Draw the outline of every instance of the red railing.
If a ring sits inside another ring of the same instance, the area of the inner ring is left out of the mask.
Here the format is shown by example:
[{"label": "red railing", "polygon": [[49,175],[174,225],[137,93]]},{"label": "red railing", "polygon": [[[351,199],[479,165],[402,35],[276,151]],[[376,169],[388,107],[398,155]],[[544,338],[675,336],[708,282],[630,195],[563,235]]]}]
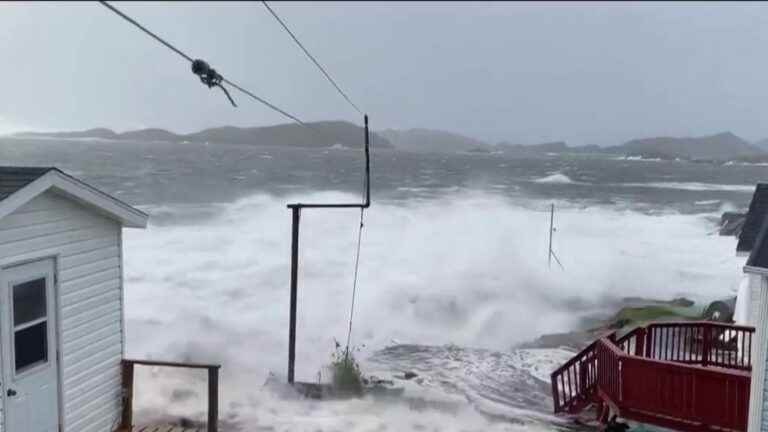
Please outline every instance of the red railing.
[{"label": "red railing", "polygon": [[751,370],[751,350],[754,328],[750,327],[708,322],[676,322],[651,324],[647,328],[647,347],[644,357],[687,364],[696,364],[704,366],[715,366],[733,369]]},{"label": "red railing", "polygon": [[595,351],[595,341],[551,374],[552,392],[555,412],[575,412],[581,409],[590,402],[594,393],[597,377]]},{"label": "red railing", "polygon": [[621,359],[621,392],[618,398],[610,400],[619,407],[619,414],[625,418],[683,431],[716,428],[732,431],[746,431],[749,399],[750,373],[739,370],[729,370],[676,363],[624,355]]},{"label": "red railing", "polygon": [[621,361],[626,354],[609,338],[603,337],[597,341],[596,350],[597,363],[600,369],[598,374],[597,383],[598,394],[603,398],[606,398],[611,401],[617,401],[621,400],[622,388]]},{"label": "red railing", "polygon": [[644,328],[637,328],[618,339],[613,334],[600,338],[552,374],[553,399],[556,412],[575,412],[584,408],[589,402],[598,400],[606,403],[623,418],[684,431],[714,428],[731,431],[745,431],[748,411],[753,328],[708,322],[654,323]]}]

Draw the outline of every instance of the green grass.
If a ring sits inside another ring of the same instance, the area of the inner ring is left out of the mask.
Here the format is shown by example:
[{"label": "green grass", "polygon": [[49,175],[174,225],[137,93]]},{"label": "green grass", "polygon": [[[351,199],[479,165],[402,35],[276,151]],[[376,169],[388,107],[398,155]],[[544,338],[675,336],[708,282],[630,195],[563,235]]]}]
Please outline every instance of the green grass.
[{"label": "green grass", "polygon": [[650,322],[662,320],[686,320],[697,319],[697,314],[690,308],[684,308],[656,305],[650,305],[641,307],[627,307],[623,308],[612,318],[611,322],[615,324],[621,324],[621,327],[633,324],[637,325]]},{"label": "green grass", "polygon": [[336,345],[336,351],[333,353],[330,367],[332,376],[332,385],[335,391],[342,394],[362,395],[363,391],[363,375],[360,369],[359,365],[354,357],[352,350],[342,348],[337,342]]}]

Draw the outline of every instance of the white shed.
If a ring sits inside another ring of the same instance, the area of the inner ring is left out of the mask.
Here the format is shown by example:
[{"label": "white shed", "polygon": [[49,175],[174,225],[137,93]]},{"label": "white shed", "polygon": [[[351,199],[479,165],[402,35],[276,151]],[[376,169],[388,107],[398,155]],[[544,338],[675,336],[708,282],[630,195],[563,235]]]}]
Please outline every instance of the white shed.
[{"label": "white shed", "polygon": [[145,228],[148,218],[146,214],[54,168],[0,167],[0,387],[2,420],[0,430],[12,432],[100,432],[113,430],[119,422],[122,408],[121,365],[125,344],[123,316],[122,227]]}]

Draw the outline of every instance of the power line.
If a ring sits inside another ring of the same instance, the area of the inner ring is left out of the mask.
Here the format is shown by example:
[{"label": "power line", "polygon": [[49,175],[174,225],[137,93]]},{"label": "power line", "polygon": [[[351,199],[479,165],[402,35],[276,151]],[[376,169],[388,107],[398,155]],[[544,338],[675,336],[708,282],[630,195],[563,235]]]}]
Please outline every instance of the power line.
[{"label": "power line", "polygon": [[[205,67],[206,76],[201,75],[201,79],[211,88],[211,79],[218,79],[219,82],[224,82],[250,97],[293,121],[314,131],[315,130],[311,128],[297,117],[271,103],[229,80],[222,77],[213,69]],[[198,62],[202,62],[202,60],[195,60],[191,57],[173,45],[157,35],[106,1],[100,1],[100,3],[122,18],[135,26],[151,37],[159,42],[194,65]],[[227,90],[219,83],[213,83],[222,88],[229,97]],[[230,97],[230,101],[234,104]],[[196,74],[200,75],[197,71]]]},{"label": "power line", "polygon": [[191,63],[194,61],[191,57],[186,54],[152,32],[130,17],[115,7],[111,5],[105,1],[100,1],[100,3],[124,19],[140,29],[153,38],[184,58]]},{"label": "power line", "polygon": [[267,9],[280,24],[284,29],[292,38],[299,47],[324,75],[327,79],[354,109],[361,115],[364,113],[352,101],[325,69],[305,47],[288,27],[285,23],[269,5],[265,0],[261,1]]},{"label": "power line", "polygon": [[356,293],[358,282],[358,276],[360,256],[362,235],[364,224],[364,214],[365,208],[360,207],[360,219],[357,243],[354,274],[352,296],[349,317],[349,323],[347,340],[346,345],[346,353],[349,354],[349,350],[351,339],[352,327],[355,305]]}]

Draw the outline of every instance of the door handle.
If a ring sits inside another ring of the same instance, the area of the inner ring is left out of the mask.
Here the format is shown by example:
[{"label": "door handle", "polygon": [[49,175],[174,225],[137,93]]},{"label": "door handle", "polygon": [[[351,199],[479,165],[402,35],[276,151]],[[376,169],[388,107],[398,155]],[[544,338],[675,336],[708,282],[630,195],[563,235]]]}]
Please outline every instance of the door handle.
[{"label": "door handle", "polygon": [[17,393],[14,389],[10,389],[10,387],[7,391],[7,395],[8,397],[12,397],[17,395]]}]

